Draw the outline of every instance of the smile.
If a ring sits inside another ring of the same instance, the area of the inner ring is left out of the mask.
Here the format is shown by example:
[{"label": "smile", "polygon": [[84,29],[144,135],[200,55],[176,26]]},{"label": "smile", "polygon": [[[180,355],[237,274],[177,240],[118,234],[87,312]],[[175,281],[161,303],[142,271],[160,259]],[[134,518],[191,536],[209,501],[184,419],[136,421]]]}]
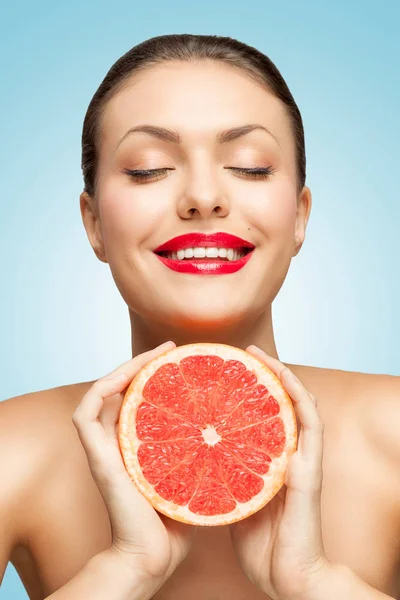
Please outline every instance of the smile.
[{"label": "smile", "polygon": [[202,247],[196,247],[192,248],[188,248],[175,251],[166,251],[160,254],[174,260],[182,260],[194,258],[199,258],[216,259],[214,258],[224,259],[231,261],[240,259],[248,253],[249,249],[237,249],[221,247],[222,248],[212,247],[208,248]]},{"label": "smile", "polygon": [[237,272],[245,266],[253,255],[254,249],[245,248],[241,249],[223,248],[215,248],[194,247],[179,250],[175,252],[161,252],[155,254],[162,263],[169,268],[177,272],[190,274],[207,275],[219,275]]}]

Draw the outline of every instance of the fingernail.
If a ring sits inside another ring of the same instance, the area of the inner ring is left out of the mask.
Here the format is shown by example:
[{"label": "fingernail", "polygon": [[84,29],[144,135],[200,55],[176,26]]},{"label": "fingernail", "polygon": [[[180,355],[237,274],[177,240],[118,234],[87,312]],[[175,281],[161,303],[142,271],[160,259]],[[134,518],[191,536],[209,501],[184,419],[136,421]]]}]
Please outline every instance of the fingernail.
[{"label": "fingernail", "polygon": [[289,378],[291,378],[294,382],[299,383],[300,383],[299,380],[290,369],[286,368],[286,372],[287,372]]},{"label": "fingernail", "polygon": [[163,347],[175,342],[171,341],[168,341],[158,346],[157,349],[159,349],[163,348]]},{"label": "fingernail", "polygon": [[266,355],[266,353],[261,349],[257,346],[255,345],[250,345],[249,347],[252,349],[256,349],[254,350],[258,351],[263,354]]},{"label": "fingernail", "polygon": [[126,376],[126,374],[125,373],[121,373],[123,374],[115,375],[105,378],[108,379],[113,380],[125,378]]}]

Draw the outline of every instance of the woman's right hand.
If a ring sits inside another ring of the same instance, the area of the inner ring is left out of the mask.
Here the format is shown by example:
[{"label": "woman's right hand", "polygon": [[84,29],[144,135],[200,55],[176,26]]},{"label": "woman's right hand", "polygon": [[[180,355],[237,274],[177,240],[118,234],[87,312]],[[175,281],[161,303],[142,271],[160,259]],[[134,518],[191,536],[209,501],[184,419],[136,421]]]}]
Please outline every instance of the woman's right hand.
[{"label": "woman's right hand", "polygon": [[[112,545],[110,550],[130,564],[140,577],[154,581],[155,590],[160,588],[188,553],[197,527],[173,520],[162,514],[158,513],[136,487],[127,473],[119,447],[117,430],[118,420],[124,392],[138,371],[150,360],[176,346],[173,342],[168,342],[150,351],[139,355],[121,365],[110,374],[95,381],[83,397],[73,414],[72,420],[86,454],[91,472],[107,507],[112,529]],[[122,378],[114,378],[121,374]]]}]

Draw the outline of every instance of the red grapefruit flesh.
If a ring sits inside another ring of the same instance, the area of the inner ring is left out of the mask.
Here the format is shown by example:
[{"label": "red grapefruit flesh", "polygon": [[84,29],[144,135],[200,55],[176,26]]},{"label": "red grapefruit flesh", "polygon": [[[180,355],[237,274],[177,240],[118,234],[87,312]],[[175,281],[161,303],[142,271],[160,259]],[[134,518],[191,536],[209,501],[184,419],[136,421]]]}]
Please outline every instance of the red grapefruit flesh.
[{"label": "red grapefruit flesh", "polygon": [[177,347],[162,354],[147,363],[133,379],[124,396],[119,419],[119,444],[126,469],[133,482],[156,510],[176,520],[196,525],[216,526],[229,524],[242,519],[257,511],[270,501],[283,485],[289,460],[297,445],[297,428],[295,412],[290,398],[277,376],[258,359],[241,349],[223,344],[209,343],[196,343]]}]

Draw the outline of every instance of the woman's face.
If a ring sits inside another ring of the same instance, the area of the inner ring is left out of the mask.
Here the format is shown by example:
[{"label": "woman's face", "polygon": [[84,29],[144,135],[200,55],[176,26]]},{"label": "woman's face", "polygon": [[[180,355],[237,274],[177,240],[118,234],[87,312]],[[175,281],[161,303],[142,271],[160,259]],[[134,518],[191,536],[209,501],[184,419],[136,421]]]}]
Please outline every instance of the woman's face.
[{"label": "woman's face", "polygon": [[[311,204],[310,190],[305,187],[298,199],[294,142],[283,104],[239,69],[216,62],[170,62],[152,67],[132,79],[131,85],[109,101],[103,115],[98,171],[97,212],[84,192],[81,196],[81,210],[88,235],[98,257],[109,264],[118,289],[130,309],[147,320],[185,328],[223,328],[257,318],[272,303],[284,280],[292,258],[300,250]],[[176,236],[193,232],[211,233],[226,232],[250,241],[255,247],[251,258],[244,268],[234,273],[219,275],[200,275],[175,272],[163,264],[152,250]],[[144,132],[127,133],[129,129],[149,124],[179,133],[182,142],[169,141]],[[269,130],[258,129],[222,143],[216,139],[220,131],[249,124],[259,124]],[[170,169],[145,181],[131,179],[124,169]],[[271,168],[274,173],[263,179],[238,173],[228,168]]]}]

